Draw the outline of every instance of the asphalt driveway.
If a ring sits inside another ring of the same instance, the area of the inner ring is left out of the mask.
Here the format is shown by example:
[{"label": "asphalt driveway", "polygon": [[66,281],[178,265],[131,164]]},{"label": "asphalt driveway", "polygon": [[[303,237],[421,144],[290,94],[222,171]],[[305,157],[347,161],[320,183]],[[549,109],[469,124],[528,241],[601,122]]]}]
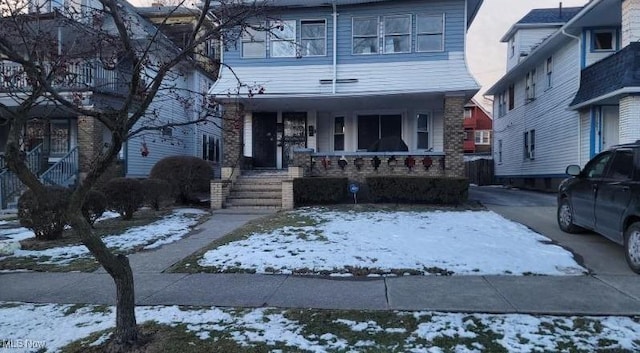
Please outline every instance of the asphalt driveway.
[{"label": "asphalt driveway", "polygon": [[625,260],[623,247],[601,236],[591,232],[580,234],[568,234],[561,231],[558,227],[556,219],[556,203],[555,194],[529,191],[491,186],[470,187],[469,199],[479,201],[489,209],[511,220],[519,222],[548,237],[575,254],[576,260],[595,274],[620,275],[629,275],[634,274],[628,267]]}]

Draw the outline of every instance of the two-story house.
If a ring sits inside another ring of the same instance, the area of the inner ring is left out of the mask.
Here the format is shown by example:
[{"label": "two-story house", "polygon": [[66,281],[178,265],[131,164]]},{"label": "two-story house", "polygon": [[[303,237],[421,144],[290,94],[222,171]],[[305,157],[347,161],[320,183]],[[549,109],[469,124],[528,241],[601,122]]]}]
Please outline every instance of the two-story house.
[{"label": "two-story house", "polygon": [[494,95],[494,154],[496,177],[506,184],[542,189],[554,190],[560,180],[566,177],[565,169],[568,164],[583,164],[600,151],[615,144],[636,141],[640,136],[640,121],[636,112],[640,109],[640,101],[637,97],[638,83],[634,73],[638,67],[635,58],[638,47],[637,41],[640,37],[640,0],[592,0],[582,8],[534,9],[510,29],[502,40],[508,43],[508,72],[486,93]]},{"label": "two-story house", "polygon": [[[466,33],[481,5],[482,0],[397,0],[393,1],[369,0],[300,1],[275,0],[267,3],[264,18],[256,18],[252,25],[238,30],[233,39],[226,37],[219,79],[209,92],[225,105],[223,175],[230,175],[235,167],[281,169],[311,161],[305,165],[307,175],[325,175],[332,173],[364,173],[363,164],[385,162],[402,164],[410,156],[427,167],[412,168],[412,173],[428,170],[433,175],[463,176],[463,106],[479,89],[465,62]],[[306,151],[308,159],[296,160],[296,151]]]},{"label": "two-story house", "polygon": [[473,99],[464,106],[464,122],[463,124],[465,136],[464,141],[464,151],[465,155],[487,155],[491,156],[492,136],[492,121],[491,114],[481,105]]},{"label": "two-story house", "polygon": [[[131,78],[127,77],[128,63],[109,53],[109,46],[101,46],[94,58],[83,53],[75,57],[74,51],[84,43],[91,43],[96,33],[96,26],[102,27],[100,35],[108,34],[109,19],[100,8],[99,1],[66,1],[37,2],[43,6],[25,8],[8,16],[22,16],[32,22],[31,28],[44,34],[56,31],[51,36],[56,39],[57,52],[52,57],[62,57],[70,63],[64,65],[65,77],[53,83],[61,94],[78,95],[84,106],[99,109],[122,104],[127,97],[123,95]],[[23,129],[22,143],[31,167],[45,183],[71,185],[87,170],[92,160],[112,140],[109,131],[97,120],[88,116],[77,116],[54,104],[44,101],[31,112],[32,118]],[[215,166],[222,152],[220,123],[201,125],[188,125],[163,129],[136,136],[127,141],[120,155],[123,174],[132,177],[146,177],[155,163],[161,158],[172,155],[195,155],[210,161]],[[145,117],[133,129],[146,125],[175,123],[179,125],[199,118],[205,95],[215,78],[217,68],[204,61],[208,53],[204,47],[198,54],[175,67],[176,73],[168,75],[156,98],[151,104]],[[179,50],[181,43],[172,41],[187,30],[177,25],[169,27],[179,21],[167,21],[160,23],[155,19],[159,16],[174,17],[182,21],[197,19],[196,10],[156,9],[138,9],[123,0],[120,7],[131,17],[132,31],[141,38],[151,38],[159,30],[158,42],[167,50]],[[26,96],[22,92],[30,89],[19,64],[8,60],[0,60],[0,102],[9,108],[18,106]],[[0,203],[4,209],[22,190],[13,173],[3,168],[0,171]],[[4,124],[0,129],[0,148],[4,148],[8,132]],[[150,54],[150,63],[155,55],[163,55],[162,50]],[[13,19],[4,16],[9,24]],[[24,11],[32,11],[27,16]],[[150,68],[149,75],[154,75]]]}]

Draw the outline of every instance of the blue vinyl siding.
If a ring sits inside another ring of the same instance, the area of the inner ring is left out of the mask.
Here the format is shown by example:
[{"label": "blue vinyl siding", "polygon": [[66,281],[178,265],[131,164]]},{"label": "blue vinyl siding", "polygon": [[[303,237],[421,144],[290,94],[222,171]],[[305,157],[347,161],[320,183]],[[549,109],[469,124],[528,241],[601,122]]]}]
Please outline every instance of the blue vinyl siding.
[{"label": "blue vinyl siding", "polygon": [[[450,52],[464,52],[465,20],[465,0],[452,0],[430,1],[406,0],[402,1],[375,3],[347,6],[338,6],[338,26],[337,30],[338,40],[338,64],[382,63],[439,60],[447,60]],[[352,18],[357,17],[401,15],[412,14],[411,43],[411,53],[356,55],[352,55]],[[282,10],[268,15],[282,20],[296,20],[297,40],[300,36],[300,20],[311,20],[322,19],[326,20],[326,56],[294,58],[241,58],[242,43],[240,41],[234,45],[230,45],[228,50],[224,54],[224,61],[231,66],[281,66],[304,65],[332,65],[333,37],[333,21],[332,10],[331,6],[311,8]],[[435,15],[444,15],[444,50],[440,52],[416,52],[416,14]]]}]

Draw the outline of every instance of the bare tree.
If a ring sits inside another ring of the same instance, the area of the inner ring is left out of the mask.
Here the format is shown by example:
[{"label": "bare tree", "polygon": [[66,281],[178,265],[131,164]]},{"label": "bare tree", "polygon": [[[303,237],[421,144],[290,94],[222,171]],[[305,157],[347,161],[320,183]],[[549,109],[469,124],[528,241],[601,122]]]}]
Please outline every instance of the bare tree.
[{"label": "bare tree", "polygon": [[[128,3],[120,0],[95,0],[68,2],[63,6],[56,6],[57,1],[45,2],[38,0],[0,0],[0,127],[8,132],[4,149],[6,166],[44,203],[48,202],[44,184],[24,159],[25,151],[24,128],[35,115],[41,119],[50,119],[58,113],[99,121],[111,134],[110,142],[92,157],[85,175],[74,190],[65,213],[67,220],[89,250],[115,281],[117,293],[116,329],[109,349],[115,352],[126,351],[138,342],[132,270],[126,256],[114,254],[92,230],[91,226],[82,216],[81,205],[88,192],[116,158],[124,143],[136,135],[163,131],[170,128],[213,121],[218,115],[215,104],[200,92],[178,92],[185,89],[176,84],[187,70],[208,65],[204,60],[213,60],[205,50],[210,41],[235,41],[248,25],[247,20],[262,16],[263,8],[257,1],[219,0],[204,0],[198,8],[181,7],[182,3],[172,3],[164,13],[165,20],[150,22]],[[163,120],[162,100],[178,100],[187,109],[198,110],[194,118],[183,122]],[[193,19],[192,26],[182,30],[180,44],[171,38],[167,19],[179,11],[191,13]]]}]

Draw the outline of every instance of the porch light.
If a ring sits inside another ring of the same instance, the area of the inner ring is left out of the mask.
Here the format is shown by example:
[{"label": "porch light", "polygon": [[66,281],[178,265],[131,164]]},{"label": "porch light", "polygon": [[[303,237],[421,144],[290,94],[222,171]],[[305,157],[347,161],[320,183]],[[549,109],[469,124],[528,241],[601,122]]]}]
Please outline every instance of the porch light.
[{"label": "porch light", "polygon": [[339,166],[343,171],[348,163],[348,162],[345,156],[343,156],[339,159],[338,164]]}]

